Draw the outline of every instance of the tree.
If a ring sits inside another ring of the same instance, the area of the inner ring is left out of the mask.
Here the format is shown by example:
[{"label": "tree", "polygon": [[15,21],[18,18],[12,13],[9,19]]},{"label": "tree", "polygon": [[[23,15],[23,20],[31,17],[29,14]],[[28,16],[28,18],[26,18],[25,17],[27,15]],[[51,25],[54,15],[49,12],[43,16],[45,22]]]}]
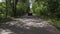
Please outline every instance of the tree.
[{"label": "tree", "polygon": [[12,2],[13,6],[12,5],[13,9],[12,7],[14,15],[16,18],[16,7],[18,0],[13,0],[13,4]]},{"label": "tree", "polygon": [[6,19],[7,17],[8,12],[7,7],[8,6],[7,3],[9,1],[6,0]]}]

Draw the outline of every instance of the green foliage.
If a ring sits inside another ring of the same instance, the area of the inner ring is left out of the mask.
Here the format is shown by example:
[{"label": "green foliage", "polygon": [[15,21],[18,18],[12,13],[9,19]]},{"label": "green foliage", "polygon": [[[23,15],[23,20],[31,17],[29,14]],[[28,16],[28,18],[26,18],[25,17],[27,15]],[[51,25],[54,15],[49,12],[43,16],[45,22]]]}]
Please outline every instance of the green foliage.
[{"label": "green foliage", "polygon": [[17,15],[19,16],[23,15],[29,11],[29,7],[27,2],[25,3],[19,2],[17,5]]},{"label": "green foliage", "polygon": [[[9,1],[7,0],[7,1],[5,0],[5,2],[2,2],[0,3],[0,21],[5,19],[5,18],[7,18],[7,17],[12,17],[12,16],[15,17],[15,16],[13,16],[15,11],[12,10],[16,9],[16,14],[15,15],[17,15],[16,17],[21,16],[25,14],[29,11],[29,3],[28,0],[19,0],[16,2],[16,5],[13,6],[14,2],[10,2],[14,0],[9,0]],[[13,8],[15,8],[13,9]],[[3,0],[4,1],[4,0]]]},{"label": "green foliage", "polygon": [[33,12],[37,12],[35,13],[41,16],[42,15],[47,16],[53,18],[60,18],[60,2],[59,4],[60,1],[58,0],[35,0],[35,2],[33,2]]},{"label": "green foliage", "polygon": [[51,20],[51,21],[55,27],[56,26],[58,28],[60,28],[60,0],[35,0],[35,2],[33,2],[33,11],[36,15],[37,13],[37,16],[47,19]]},{"label": "green foliage", "polygon": [[5,14],[0,14],[0,19],[4,19],[5,18]]},{"label": "green foliage", "polygon": [[24,12],[24,8],[23,10],[24,6],[21,2],[21,4],[17,5],[17,15],[21,16]]},{"label": "green foliage", "polygon": [[[48,10],[46,5],[44,1],[40,1],[38,5],[38,2],[34,3],[36,4],[33,3],[33,12],[34,12],[39,16],[44,15],[48,15]],[[35,5],[37,6],[34,6]]]},{"label": "green foliage", "polygon": [[4,3],[0,3],[1,4],[0,7],[0,20],[5,18],[5,4]]}]

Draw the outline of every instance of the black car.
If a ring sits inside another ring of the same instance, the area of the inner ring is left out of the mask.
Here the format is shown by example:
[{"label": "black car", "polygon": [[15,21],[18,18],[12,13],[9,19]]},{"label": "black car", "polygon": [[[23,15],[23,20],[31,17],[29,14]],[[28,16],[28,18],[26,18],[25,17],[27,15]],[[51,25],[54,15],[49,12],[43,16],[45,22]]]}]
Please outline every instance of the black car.
[{"label": "black car", "polygon": [[29,11],[28,16],[32,16],[32,12],[30,12]]}]

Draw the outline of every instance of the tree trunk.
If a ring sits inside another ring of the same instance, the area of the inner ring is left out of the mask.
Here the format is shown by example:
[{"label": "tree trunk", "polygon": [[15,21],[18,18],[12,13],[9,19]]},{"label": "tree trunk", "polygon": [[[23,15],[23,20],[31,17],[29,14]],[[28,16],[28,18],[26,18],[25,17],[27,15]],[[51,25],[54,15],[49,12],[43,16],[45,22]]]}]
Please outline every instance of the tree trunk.
[{"label": "tree trunk", "polygon": [[16,11],[16,7],[18,0],[13,0],[13,11],[14,17],[17,17]]},{"label": "tree trunk", "polygon": [[8,12],[7,7],[7,0],[6,1],[6,19],[7,17]]}]

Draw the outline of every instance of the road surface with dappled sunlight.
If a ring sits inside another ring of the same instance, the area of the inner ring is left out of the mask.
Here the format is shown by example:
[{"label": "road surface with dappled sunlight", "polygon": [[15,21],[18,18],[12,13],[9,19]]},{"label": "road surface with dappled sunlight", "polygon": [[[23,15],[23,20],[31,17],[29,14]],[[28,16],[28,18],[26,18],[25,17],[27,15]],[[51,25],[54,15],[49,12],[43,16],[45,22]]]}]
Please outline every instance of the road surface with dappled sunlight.
[{"label": "road surface with dappled sunlight", "polygon": [[10,21],[5,23],[0,26],[0,34],[56,34],[60,34],[59,32],[60,32],[60,31],[58,31],[55,27],[49,24],[48,21],[46,21],[42,19],[32,16],[23,16],[19,18],[14,18],[13,21]]}]

